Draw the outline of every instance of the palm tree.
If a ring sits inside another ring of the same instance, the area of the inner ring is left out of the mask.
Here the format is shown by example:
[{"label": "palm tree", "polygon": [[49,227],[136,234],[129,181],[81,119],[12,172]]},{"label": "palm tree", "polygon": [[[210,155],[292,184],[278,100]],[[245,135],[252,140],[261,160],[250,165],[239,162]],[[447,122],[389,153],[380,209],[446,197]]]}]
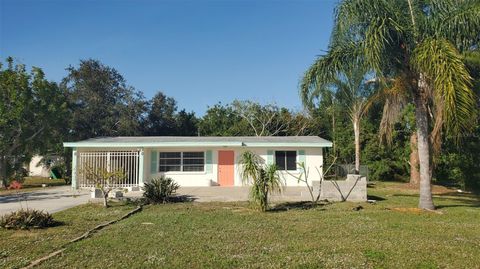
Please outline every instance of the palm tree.
[{"label": "palm tree", "polygon": [[262,166],[262,160],[260,156],[250,151],[244,151],[240,157],[239,163],[241,166],[240,175],[245,183],[251,183],[252,185],[250,192],[250,197],[256,205],[257,204],[261,211],[266,211],[268,208],[268,196],[272,193],[281,191],[281,180],[278,174],[276,165],[268,165]]},{"label": "palm tree", "polygon": [[401,1],[373,0],[343,0],[337,7],[335,13],[335,23],[328,52],[317,59],[305,74],[301,84],[301,92],[313,91],[332,81],[339,73],[353,65],[361,63],[368,67],[385,89],[397,83],[402,85],[403,96],[415,106],[416,131],[418,142],[420,177],[420,192],[419,207],[425,209],[434,209],[431,191],[431,157],[430,146],[432,140],[434,146],[439,144],[442,133],[455,135],[470,132],[476,121],[476,106],[474,94],[471,89],[471,78],[463,61],[463,53],[480,45],[480,2],[476,0],[407,0]]},{"label": "palm tree", "polygon": [[360,127],[361,120],[369,108],[369,98],[371,95],[371,85],[366,79],[365,72],[361,67],[357,68],[350,67],[349,70],[345,70],[335,76],[330,83],[326,84],[321,88],[310,88],[306,87],[301,89],[301,97],[303,104],[310,109],[314,108],[314,100],[325,97],[328,98],[339,99],[337,100],[332,100],[332,105],[338,100],[343,106],[348,108],[348,114],[352,123],[354,132],[355,158],[355,173],[358,174],[360,170]]}]

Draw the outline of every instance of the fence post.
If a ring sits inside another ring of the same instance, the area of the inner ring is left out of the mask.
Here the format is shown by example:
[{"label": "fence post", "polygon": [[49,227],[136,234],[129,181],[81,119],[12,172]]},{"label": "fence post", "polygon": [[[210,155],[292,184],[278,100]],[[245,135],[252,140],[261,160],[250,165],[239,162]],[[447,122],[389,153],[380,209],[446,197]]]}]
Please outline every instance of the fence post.
[{"label": "fence post", "polygon": [[72,170],[71,181],[71,186],[73,190],[74,190],[78,189],[77,178],[77,150],[78,149],[74,148],[72,150],[72,167],[71,172]]},{"label": "fence post", "polygon": [[144,148],[141,148],[139,152],[139,159],[138,176],[138,183],[140,187],[143,187],[144,185],[144,152]]}]

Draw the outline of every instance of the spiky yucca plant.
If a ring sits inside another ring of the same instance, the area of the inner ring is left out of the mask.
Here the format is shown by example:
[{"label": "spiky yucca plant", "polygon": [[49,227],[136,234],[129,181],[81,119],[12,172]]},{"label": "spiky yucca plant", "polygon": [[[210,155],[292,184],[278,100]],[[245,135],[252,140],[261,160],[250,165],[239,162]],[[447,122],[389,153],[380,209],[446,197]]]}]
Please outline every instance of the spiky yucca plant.
[{"label": "spiky yucca plant", "polygon": [[261,157],[250,151],[244,151],[241,156],[239,163],[241,166],[240,172],[243,182],[251,184],[250,194],[250,198],[255,205],[262,211],[268,210],[268,198],[271,193],[280,192],[282,186],[280,177],[279,177],[276,165],[271,164],[269,165],[263,165]]},{"label": "spiky yucca plant", "polygon": [[146,182],[143,188],[144,194],[143,192],[143,197],[150,203],[156,204],[159,203],[166,203],[172,201],[173,198],[176,192],[180,187],[172,178],[166,177],[162,175],[161,177],[157,178],[153,178],[150,182]]}]

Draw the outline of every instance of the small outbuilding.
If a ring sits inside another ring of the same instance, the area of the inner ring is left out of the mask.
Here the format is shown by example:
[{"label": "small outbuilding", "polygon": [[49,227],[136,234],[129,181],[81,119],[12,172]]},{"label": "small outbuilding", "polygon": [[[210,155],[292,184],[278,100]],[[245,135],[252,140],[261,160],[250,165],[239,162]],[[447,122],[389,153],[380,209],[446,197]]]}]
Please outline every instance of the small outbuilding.
[{"label": "small outbuilding", "polygon": [[101,168],[113,171],[122,171],[125,175],[124,179],[117,183],[118,187],[127,188],[141,187],[146,182],[156,177],[164,175],[173,179],[181,186],[241,186],[245,184],[240,176],[238,163],[240,154],[247,150],[253,151],[261,157],[266,164],[276,164],[285,186],[304,186],[293,176],[302,173],[298,164],[303,162],[310,171],[309,181],[320,181],[320,176],[316,169],[322,169],[323,161],[323,148],[332,146],[331,142],[316,136],[238,137],[180,137],[162,136],[160,137],[106,137],[96,138],[75,142],[66,142],[63,146],[72,148],[72,187],[76,189],[93,187],[85,177],[83,171],[86,167]]}]

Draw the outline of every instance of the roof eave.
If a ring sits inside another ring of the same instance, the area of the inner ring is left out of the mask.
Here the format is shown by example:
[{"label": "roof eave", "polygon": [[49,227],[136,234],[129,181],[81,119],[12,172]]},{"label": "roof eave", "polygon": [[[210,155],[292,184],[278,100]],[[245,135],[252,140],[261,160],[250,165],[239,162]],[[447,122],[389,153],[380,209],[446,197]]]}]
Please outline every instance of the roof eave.
[{"label": "roof eave", "polygon": [[106,148],[110,147],[121,148],[128,148],[151,147],[332,147],[332,142],[311,143],[313,142],[305,143],[299,143],[291,142],[277,143],[273,142],[269,143],[263,142],[248,142],[250,143],[242,142],[151,142],[147,143],[129,142],[110,143],[92,142],[67,142],[63,143],[63,147],[76,148]]},{"label": "roof eave", "polygon": [[145,143],[137,142],[124,142],[112,143],[90,142],[66,142],[62,145],[66,147],[93,148],[118,147],[128,148],[149,147],[195,147],[199,146],[212,147],[220,147],[227,146],[238,147],[242,146],[242,142],[143,142]]},{"label": "roof eave", "polygon": [[327,147],[332,147],[332,143],[330,142],[289,142],[277,143],[271,142],[273,143],[257,142],[250,142],[248,143],[243,143],[248,147],[311,147],[322,147],[320,148]]}]

